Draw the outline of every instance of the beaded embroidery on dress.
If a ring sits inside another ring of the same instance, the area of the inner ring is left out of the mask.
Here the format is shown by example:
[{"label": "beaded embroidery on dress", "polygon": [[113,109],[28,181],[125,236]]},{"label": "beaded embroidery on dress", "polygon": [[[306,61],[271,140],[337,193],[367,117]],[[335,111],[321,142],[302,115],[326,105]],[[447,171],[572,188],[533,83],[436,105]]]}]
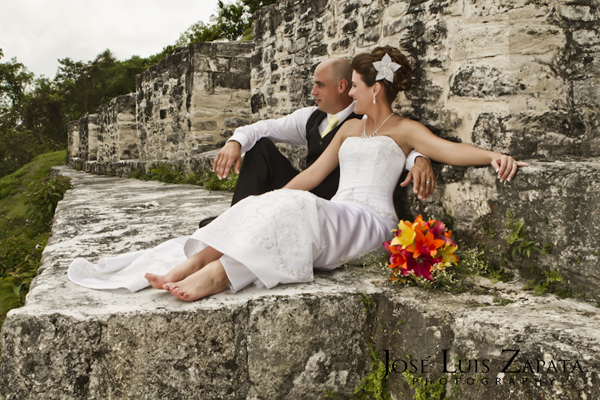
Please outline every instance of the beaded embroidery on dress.
[{"label": "beaded embroidery on dress", "polygon": [[[385,136],[375,136],[370,138],[350,137],[345,140],[339,151],[340,167],[340,181],[338,191],[331,201],[325,200],[309,192],[285,189],[273,191],[260,196],[251,196],[239,202],[205,227],[198,230],[186,241],[176,240],[172,250],[162,249],[173,252],[172,258],[180,260],[183,252],[188,258],[209,245],[225,255],[221,260],[232,283],[231,290],[237,290],[251,282],[271,288],[281,283],[292,283],[313,281],[313,268],[334,269],[343,264],[360,258],[373,251],[382,251],[382,242],[389,239],[391,231],[397,223],[398,219],[395,213],[392,198],[394,189],[404,167],[405,155],[392,138]],[[75,282],[88,287],[106,288],[106,277],[101,277],[102,287],[92,285],[90,275],[98,276],[98,271],[81,271],[82,262],[73,263],[69,269],[69,277]],[[229,274],[234,268],[238,271],[242,270],[251,277],[250,281],[237,282],[234,274]],[[134,288],[124,284],[121,276],[118,287]],[[136,290],[144,283],[137,278]],[[93,264],[85,263],[86,268],[92,268]],[[99,264],[106,265],[106,259]]]}]

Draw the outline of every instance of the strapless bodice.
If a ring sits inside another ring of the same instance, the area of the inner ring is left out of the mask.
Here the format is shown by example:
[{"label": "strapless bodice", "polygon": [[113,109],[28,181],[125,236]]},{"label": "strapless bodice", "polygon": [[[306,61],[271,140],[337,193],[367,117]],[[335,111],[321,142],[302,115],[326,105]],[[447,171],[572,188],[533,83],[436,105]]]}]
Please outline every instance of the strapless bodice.
[{"label": "strapless bodice", "polygon": [[331,201],[349,201],[369,207],[382,216],[393,221],[398,221],[393,204],[393,193],[396,185],[404,168],[406,158],[402,150],[391,137],[382,135],[368,138],[350,137],[345,140],[339,151],[340,175],[339,189]]}]

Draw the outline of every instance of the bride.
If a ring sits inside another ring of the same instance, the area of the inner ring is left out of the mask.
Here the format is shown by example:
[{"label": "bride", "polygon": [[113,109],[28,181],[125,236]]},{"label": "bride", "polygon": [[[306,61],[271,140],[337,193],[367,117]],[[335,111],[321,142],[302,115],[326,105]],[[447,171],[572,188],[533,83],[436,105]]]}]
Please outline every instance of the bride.
[{"label": "bride", "polygon": [[[405,157],[413,148],[432,159],[449,164],[463,166],[491,164],[501,181],[513,179],[518,167],[529,165],[511,157],[465,144],[449,142],[435,136],[422,124],[394,114],[390,107],[399,92],[408,89],[412,81],[412,73],[408,61],[398,49],[386,45],[356,56],[352,61],[353,74],[350,95],[355,100],[355,113],[367,115],[365,119],[348,121],[344,124],[320,158],[283,188],[260,196],[252,196],[238,203],[210,224],[198,230],[186,240],[174,240],[175,245],[156,252],[171,252],[185,253],[187,260],[165,274],[146,272],[144,276],[152,287],[166,290],[182,300],[191,301],[230,289],[235,292],[252,283],[270,288],[282,283],[308,282],[313,280],[313,269],[332,269],[380,249],[397,223],[391,196],[403,169]],[[322,199],[309,192],[339,164],[341,171],[339,190],[330,201]],[[69,277],[78,284],[85,280],[86,268],[75,260],[69,268]]]}]

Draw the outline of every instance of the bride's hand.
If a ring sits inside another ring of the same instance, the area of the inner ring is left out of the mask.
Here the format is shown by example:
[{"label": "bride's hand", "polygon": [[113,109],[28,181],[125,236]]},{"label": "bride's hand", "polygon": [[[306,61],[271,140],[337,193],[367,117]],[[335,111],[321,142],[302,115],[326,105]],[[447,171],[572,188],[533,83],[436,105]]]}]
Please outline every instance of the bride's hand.
[{"label": "bride's hand", "polygon": [[512,157],[508,155],[500,155],[499,157],[492,160],[491,164],[497,173],[498,177],[502,183],[505,180],[509,181],[513,178],[517,171],[518,167],[530,166],[530,164],[523,162],[518,162]]}]

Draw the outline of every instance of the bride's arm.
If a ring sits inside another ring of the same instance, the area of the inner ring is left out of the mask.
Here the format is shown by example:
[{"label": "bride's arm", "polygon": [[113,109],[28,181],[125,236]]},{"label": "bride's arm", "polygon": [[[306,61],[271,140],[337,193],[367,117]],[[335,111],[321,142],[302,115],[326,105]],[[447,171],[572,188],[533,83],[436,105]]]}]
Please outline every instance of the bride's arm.
[{"label": "bride's arm", "polygon": [[342,126],[320,157],[308,168],[303,171],[290,181],[284,188],[302,190],[311,190],[321,183],[339,164],[338,153],[345,137],[347,136],[343,126]]},{"label": "bride's arm", "polygon": [[470,166],[491,164],[497,173],[500,180],[508,179],[510,181],[514,176],[519,166],[528,166],[529,164],[522,162],[517,162],[510,156],[495,152],[482,149],[468,144],[451,142],[440,138],[434,135],[431,131],[421,124],[415,121],[405,120],[406,125],[403,130],[407,135],[407,144],[428,157],[437,161],[452,165],[463,166]]}]

